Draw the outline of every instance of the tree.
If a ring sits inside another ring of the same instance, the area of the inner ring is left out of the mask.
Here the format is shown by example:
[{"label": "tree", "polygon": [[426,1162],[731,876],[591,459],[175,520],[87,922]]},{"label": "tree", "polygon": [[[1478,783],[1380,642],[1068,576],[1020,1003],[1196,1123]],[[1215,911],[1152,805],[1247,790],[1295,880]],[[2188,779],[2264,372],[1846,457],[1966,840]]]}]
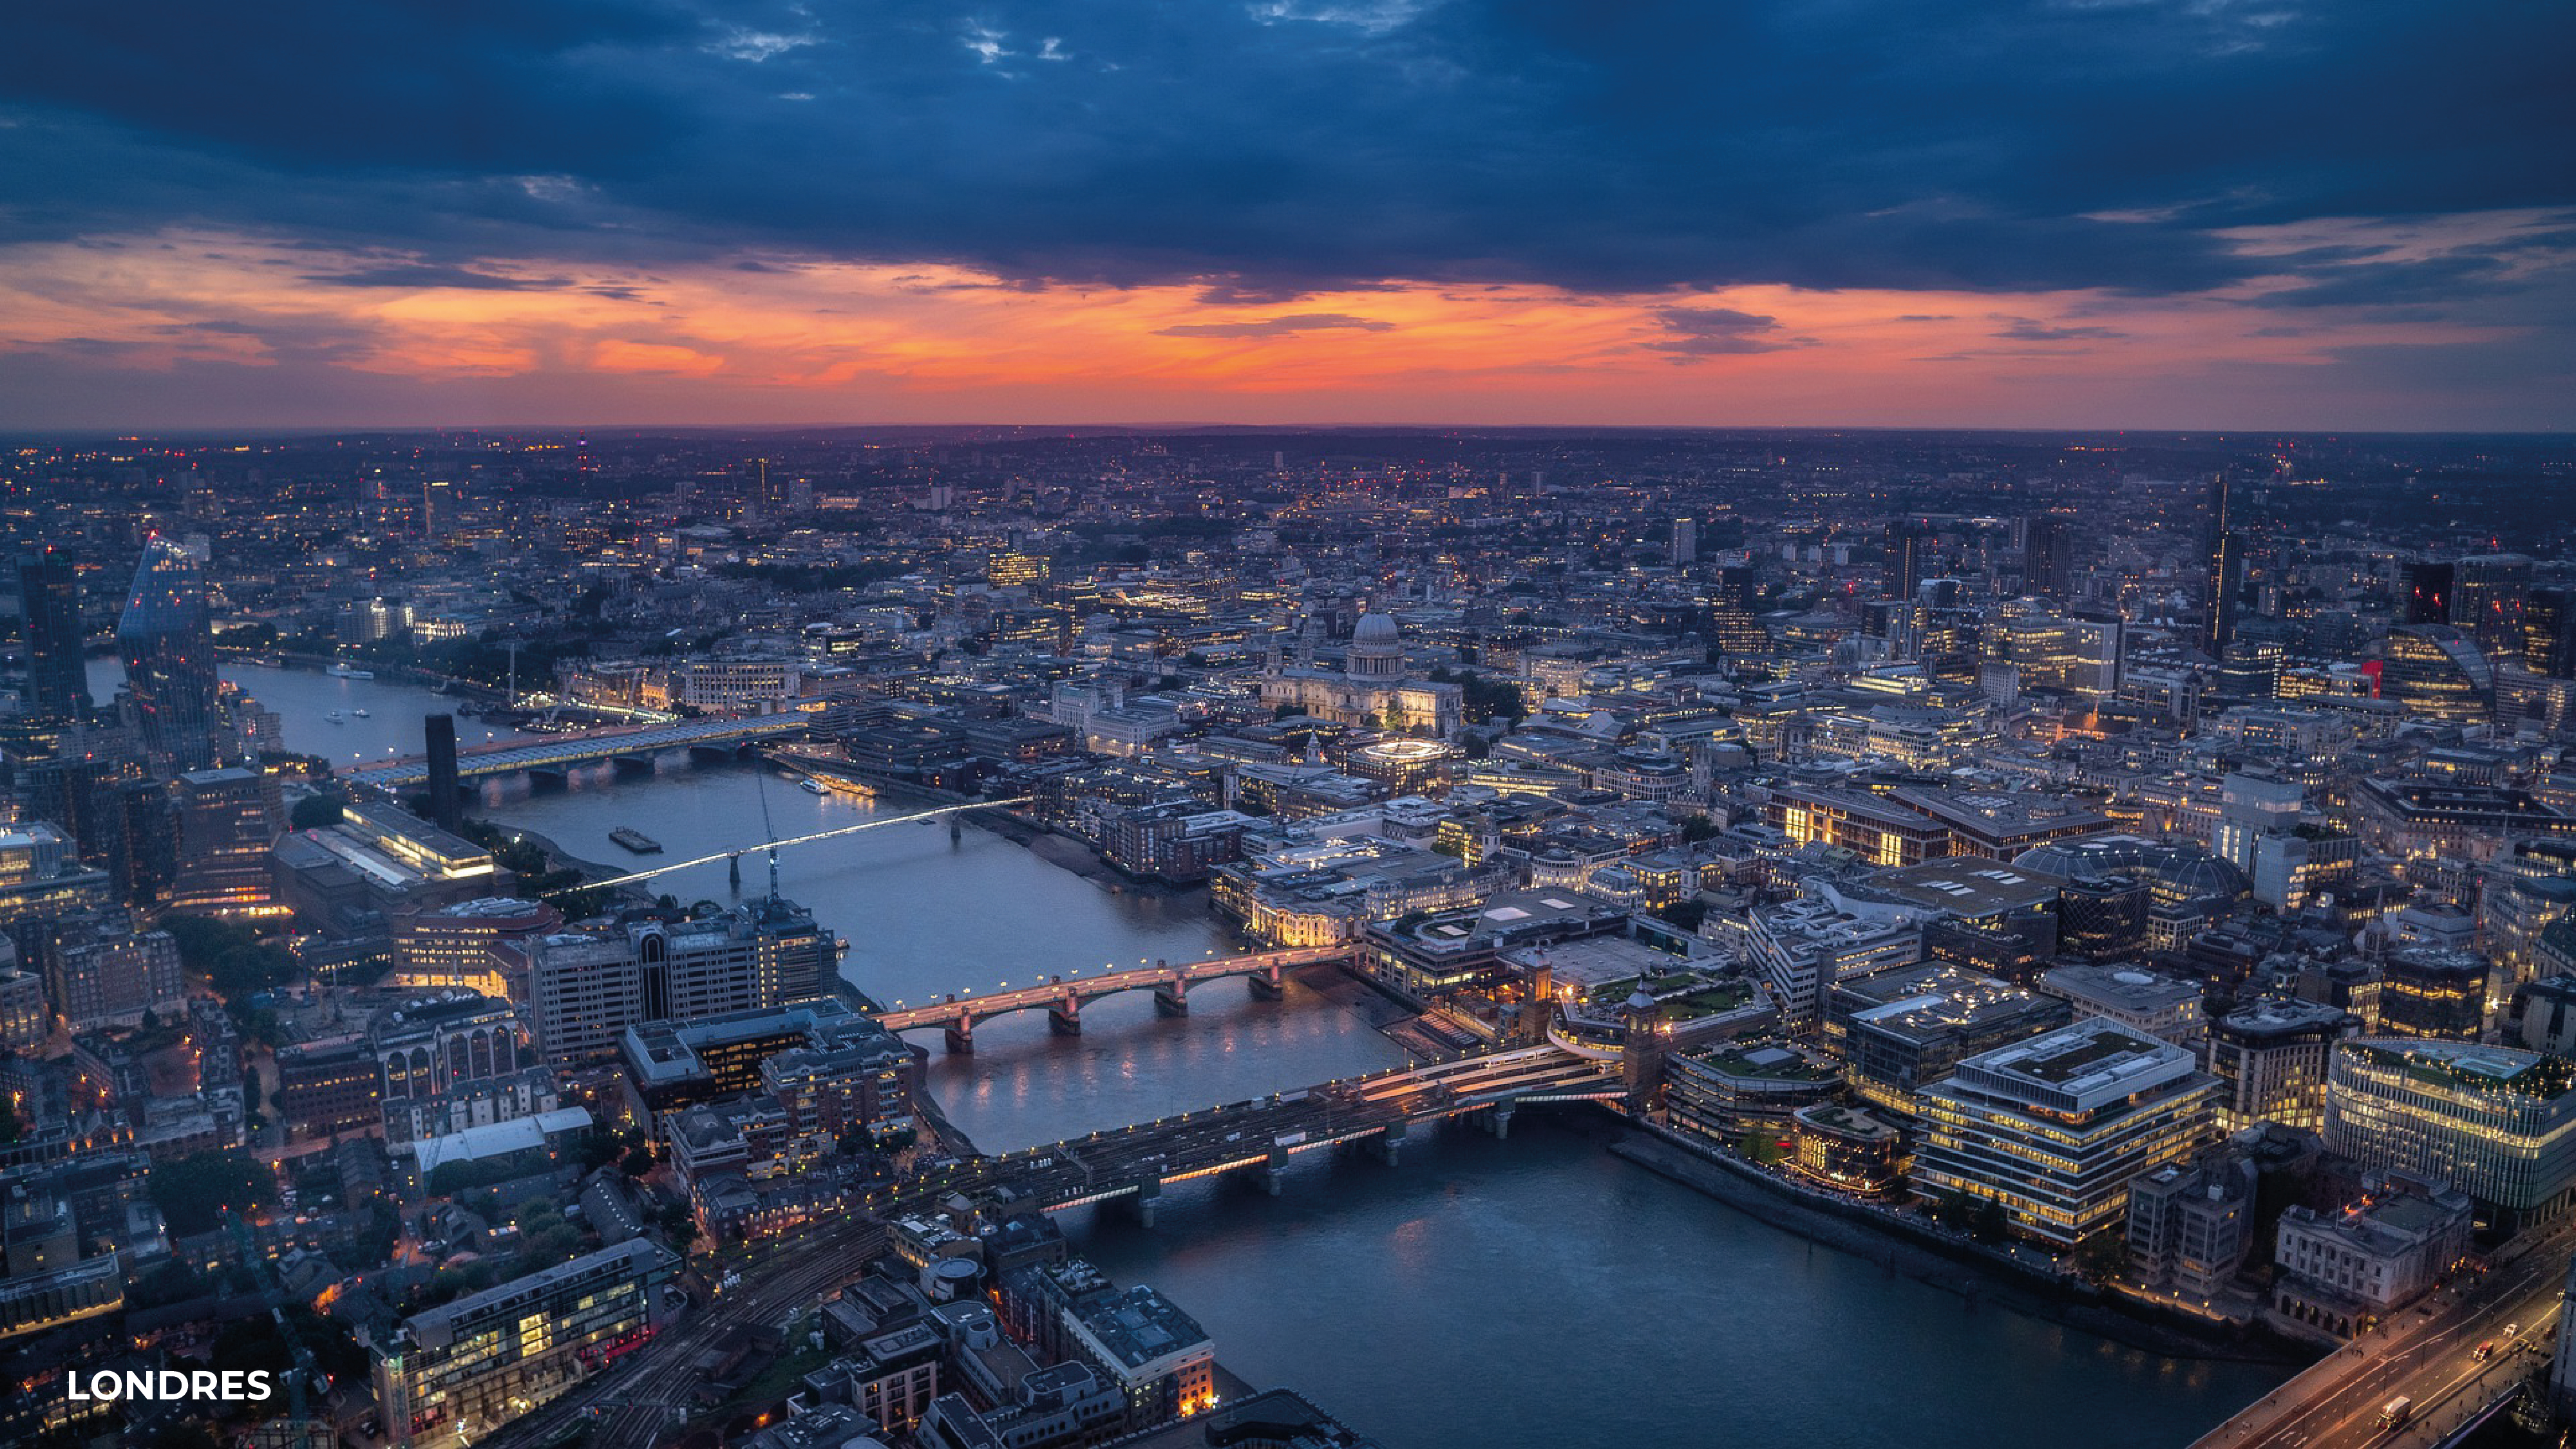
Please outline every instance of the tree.
[{"label": "tree", "polygon": [[639,1145],[628,1150],[620,1160],[619,1167],[621,1174],[630,1179],[639,1179],[649,1174],[653,1166],[653,1156],[646,1147]]},{"label": "tree", "polygon": [[1681,838],[1686,843],[1699,843],[1715,837],[1720,833],[1720,827],[1706,815],[1694,815],[1684,821],[1681,828]]},{"label": "tree", "polygon": [[1999,1200],[1987,1199],[1977,1207],[1968,1227],[1969,1236],[1980,1242],[1993,1243],[2003,1241],[2009,1230],[2009,1217]]},{"label": "tree", "polygon": [[148,1177],[148,1191],[174,1236],[193,1236],[223,1227],[225,1211],[248,1211],[273,1202],[277,1185],[274,1175],[243,1150],[234,1149],[196,1154],[158,1165]]},{"label": "tree", "polygon": [[2079,1269],[2085,1276],[2095,1281],[2103,1281],[2117,1276],[2127,1263],[2126,1243],[2121,1235],[2115,1232],[2101,1232],[2085,1240],[2077,1249],[2076,1258]]},{"label": "tree", "polygon": [[343,804],[337,797],[313,793],[297,800],[290,812],[290,825],[297,830],[321,828],[340,822],[344,817]]}]

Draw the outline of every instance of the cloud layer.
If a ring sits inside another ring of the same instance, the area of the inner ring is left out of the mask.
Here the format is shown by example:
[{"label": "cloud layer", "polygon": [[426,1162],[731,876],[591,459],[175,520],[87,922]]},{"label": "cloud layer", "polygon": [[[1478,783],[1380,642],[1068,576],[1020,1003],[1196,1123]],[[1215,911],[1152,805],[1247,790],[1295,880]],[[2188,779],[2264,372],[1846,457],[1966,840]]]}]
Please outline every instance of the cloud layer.
[{"label": "cloud layer", "polygon": [[[1635,299],[1634,360],[1668,366],[1780,365],[1821,344],[1806,306],[1750,307],[1744,289],[1993,298],[1987,309],[1891,308],[1974,321],[1926,357],[2116,347],[2157,329],[2077,311],[2227,302],[2286,329],[2408,324],[2445,330],[2413,339],[2351,333],[2352,346],[2504,346],[2566,376],[2576,229],[2576,92],[2558,73],[2576,48],[2576,8],[2514,0],[1767,0],[1254,0],[1250,3],[820,0],[716,6],[685,0],[280,0],[245,8],[144,0],[118,7],[32,6],[0,53],[0,279],[33,277],[52,247],[183,234],[306,251],[305,285],[330,293],[582,291],[642,302],[685,271],[845,265],[935,269],[943,284],[1070,299],[1105,288],[1190,287],[1208,316],[1164,319],[1146,335],[1214,341],[1380,346],[1398,327],[1367,299],[1422,289]],[[678,336],[642,343],[723,354]],[[28,328],[12,346],[61,346]]]}]

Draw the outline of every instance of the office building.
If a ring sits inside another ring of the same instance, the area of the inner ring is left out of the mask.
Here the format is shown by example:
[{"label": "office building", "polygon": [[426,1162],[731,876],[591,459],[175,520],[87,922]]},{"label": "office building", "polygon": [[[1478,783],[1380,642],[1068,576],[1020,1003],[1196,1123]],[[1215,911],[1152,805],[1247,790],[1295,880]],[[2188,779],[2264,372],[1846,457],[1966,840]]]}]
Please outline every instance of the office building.
[{"label": "office building", "polygon": [[1795,1174],[1822,1188],[1871,1197],[1887,1195],[1902,1185],[1903,1133],[1898,1124],[1867,1109],[1822,1102],[1792,1113],[1790,1165]]},{"label": "office building", "polygon": [[407,1318],[373,1357],[376,1394],[388,1441],[401,1449],[457,1449],[476,1443],[652,1338],[659,1290],[678,1266],[671,1253],[640,1239],[602,1249]]},{"label": "office building", "polygon": [[284,1046],[275,1053],[278,1114],[290,1135],[298,1137],[332,1136],[344,1132],[373,1130],[381,1125],[385,1067],[361,1034]]},{"label": "office building", "polygon": [[2490,968],[2487,959],[2471,952],[2435,946],[2413,946],[2391,952],[2382,965],[2382,982],[2379,994],[2379,1028],[2388,1034],[2466,1041],[2477,1041],[2483,1029]]},{"label": "office building", "polygon": [[93,706],[87,687],[85,660],[86,630],[82,616],[77,570],[69,554],[47,545],[17,560],[17,579],[24,636],[28,655],[28,690],[24,712],[31,720],[58,727],[88,719]]},{"label": "office building", "polygon": [[2317,1132],[2322,1128],[2326,1085],[2332,1046],[2363,1031],[2362,1019],[2347,1011],[2317,1002],[2263,998],[2233,1010],[2210,1025],[2207,1047],[2208,1070],[2223,1084],[2217,1107],[2220,1130],[2232,1134],[2267,1121]]},{"label": "office building", "polygon": [[1784,1025],[1795,1032],[1818,1028],[1831,990],[1843,980],[1918,961],[1923,957],[1923,932],[1918,913],[1906,908],[1854,900],[1819,882],[1810,882],[1811,895],[1751,911],[1746,927],[1746,959],[1752,973],[1769,988]]},{"label": "office building", "polygon": [[2375,697],[2393,702],[2409,715],[2457,724],[2484,723],[2492,711],[2495,682],[2492,668],[2472,640],[2455,629],[2443,625],[2427,624],[2396,627],[2382,643],[2379,656],[2363,667],[2376,681]]},{"label": "office building", "polygon": [[2131,1275],[2145,1287],[2204,1301],[2220,1293],[2248,1259],[2254,1245],[2259,1172],[2253,1159],[2223,1144],[2197,1155],[2189,1164],[2169,1164],[2141,1175],[2130,1184],[2126,1229]]},{"label": "office building", "polygon": [[462,989],[509,1001],[526,1000],[526,980],[515,972],[524,969],[528,941],[560,930],[562,914],[544,903],[509,897],[489,896],[405,914],[396,922],[393,934],[393,984],[401,987]]},{"label": "office building", "polygon": [[2469,1252],[2473,1225],[2472,1199],[2442,1181],[2383,1171],[2364,1176],[2365,1197],[2339,1211],[2321,1213],[2301,1203],[2285,1209],[2276,1228],[2274,1306],[2281,1314],[2339,1337],[2350,1337],[2383,1322],[2387,1315],[2426,1293]]},{"label": "office building", "polygon": [[2564,588],[2534,589],[2528,594],[2521,622],[2520,660],[2531,674],[2561,680],[2576,678],[2576,591]]},{"label": "office building", "polygon": [[1191,1317],[1152,1288],[1139,1285],[1069,1304],[1062,1313],[1065,1342],[1070,1356],[1088,1364],[1124,1397],[1127,1407],[1125,1427],[1134,1432],[1202,1412],[1215,1405],[1213,1342]]},{"label": "office building", "polygon": [[2073,535],[2077,520],[2068,514],[2048,512],[2032,515],[2025,522],[2023,558],[2023,589],[2027,593],[2064,601],[2072,595],[2074,586]]},{"label": "office building", "polygon": [[1909,1120],[1917,1112],[1916,1092],[1951,1076],[1962,1060],[2067,1024],[2074,1018],[2065,1000],[2033,992],[1946,962],[1932,962],[1883,970],[1835,984],[1823,1029],[1827,1048],[1840,1054],[1851,1089],[1864,1100]]},{"label": "office building", "polygon": [[158,535],[146,545],[117,634],[131,697],[144,747],[156,770],[169,774],[210,769],[224,763],[223,733],[218,720],[218,682],[207,587],[200,562],[178,543]]},{"label": "office building", "polygon": [[243,919],[275,918],[288,913],[275,888],[269,852],[286,825],[276,776],[254,766],[187,771],[176,779],[174,804],[178,838],[177,871],[169,893],[170,908],[189,913]]},{"label": "office building", "polygon": [[1914,1178],[1918,1193],[1956,1193],[2000,1203],[2016,1232],[2068,1247],[2119,1224],[2131,1180],[2161,1166],[2181,1161],[2213,1138],[2217,1081],[2200,1071],[2189,1050],[2093,1018],[1963,1061],[1954,1076],[1923,1091]]},{"label": "office building", "polygon": [[603,928],[533,937],[524,942],[531,1017],[541,1054],[555,1064],[604,1064],[616,1059],[624,1032],[643,1023],[761,1010],[822,995],[837,969],[837,942],[819,931],[810,913],[789,901],[768,897],[698,919],[668,919],[665,914],[636,915]]},{"label": "office building", "polygon": [[2502,1025],[2502,1035],[2506,1042],[2534,1052],[2576,1058],[2576,974],[2560,973],[2525,983],[2515,988]]},{"label": "office building", "polygon": [[2484,1215],[2500,1228],[2557,1214],[2576,1196],[2576,1062],[2499,1046],[2395,1037],[2348,1040],[2334,1046],[2329,1069],[2324,1132],[2327,1148],[2372,1166],[2450,1182],[2477,1200]]},{"label": "office building", "polygon": [[2197,1052],[2208,1026],[2199,985],[2137,968],[2088,963],[2055,968],[2040,975],[2038,990],[2068,1000],[2076,1016],[2101,1018]]}]

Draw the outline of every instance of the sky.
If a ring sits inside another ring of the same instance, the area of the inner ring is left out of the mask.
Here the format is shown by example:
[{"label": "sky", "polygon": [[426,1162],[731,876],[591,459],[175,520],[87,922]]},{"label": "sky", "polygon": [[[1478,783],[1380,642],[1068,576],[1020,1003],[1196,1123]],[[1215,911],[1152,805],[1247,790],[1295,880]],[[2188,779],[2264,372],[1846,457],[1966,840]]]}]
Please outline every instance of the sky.
[{"label": "sky", "polygon": [[961,5],[902,0],[264,0],[248,7],[132,0],[19,6],[0,45],[0,428],[62,430],[923,422],[1189,422],[2576,431],[2576,6],[2553,0],[1017,0]]}]

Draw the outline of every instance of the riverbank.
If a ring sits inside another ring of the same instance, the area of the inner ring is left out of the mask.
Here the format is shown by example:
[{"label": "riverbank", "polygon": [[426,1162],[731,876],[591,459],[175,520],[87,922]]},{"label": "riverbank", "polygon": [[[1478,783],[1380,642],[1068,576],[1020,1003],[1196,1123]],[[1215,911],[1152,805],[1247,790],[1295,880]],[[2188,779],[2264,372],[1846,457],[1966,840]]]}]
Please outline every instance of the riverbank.
[{"label": "riverbank", "polygon": [[1206,889],[1204,883],[1181,884],[1137,875],[1113,865],[1093,845],[1006,808],[998,808],[968,816],[969,824],[1022,846],[1048,863],[1118,892],[1177,899]]},{"label": "riverbank", "polygon": [[2302,1366],[2318,1357],[2316,1350],[2261,1330],[2225,1328],[2053,1279],[1976,1244],[1953,1242],[1919,1225],[1820,1193],[1806,1192],[1754,1167],[1632,1125],[1608,1150],[1632,1163],[1705,1194],[1758,1220],[1880,1266],[1886,1271],[1959,1296],[1975,1309],[1989,1304],[2168,1358]]}]

